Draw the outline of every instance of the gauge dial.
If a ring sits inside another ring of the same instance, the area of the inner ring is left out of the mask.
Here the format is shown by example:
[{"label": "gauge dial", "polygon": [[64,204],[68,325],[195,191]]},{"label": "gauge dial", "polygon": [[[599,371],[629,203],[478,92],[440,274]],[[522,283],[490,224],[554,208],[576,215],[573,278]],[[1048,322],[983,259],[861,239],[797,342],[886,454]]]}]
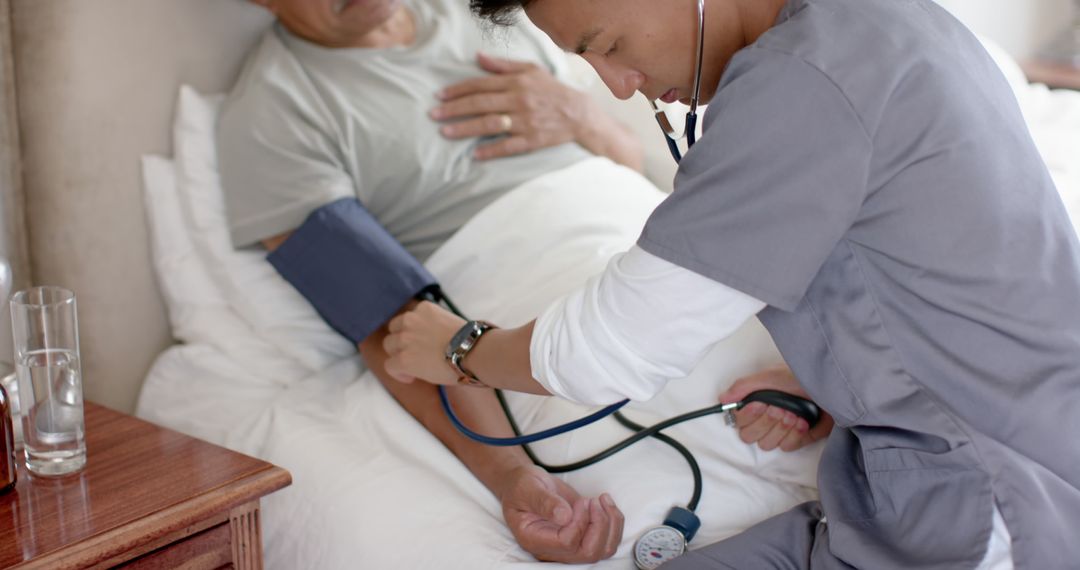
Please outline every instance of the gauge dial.
[{"label": "gauge dial", "polygon": [[660,526],[647,530],[635,543],[634,549],[635,563],[639,569],[650,570],[658,567],[662,564],[679,556],[685,552],[686,546],[684,534],[673,528],[668,526]]}]

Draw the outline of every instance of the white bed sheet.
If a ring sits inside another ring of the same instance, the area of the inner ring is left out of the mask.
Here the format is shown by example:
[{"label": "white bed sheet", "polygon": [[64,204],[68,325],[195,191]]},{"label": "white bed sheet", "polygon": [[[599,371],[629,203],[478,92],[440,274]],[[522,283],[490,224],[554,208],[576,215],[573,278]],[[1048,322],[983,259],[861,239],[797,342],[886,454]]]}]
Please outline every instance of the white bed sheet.
[{"label": "white bed sheet", "polygon": [[[176,346],[160,356],[144,385],[137,413],[142,417],[267,460],[290,470],[294,484],[264,500],[264,544],[268,568],[505,568],[543,566],[520,548],[504,524],[498,502],[440,443],[400,408],[353,356],[303,378],[268,380],[253,338],[241,353],[206,342]],[[428,266],[466,314],[481,315],[505,326],[523,323],[553,299],[600,272],[610,257],[633,244],[646,217],[664,196],[637,174],[598,157],[527,184],[492,205],[469,223],[429,260]],[[819,446],[788,455],[744,445],[716,416],[677,426],[668,432],[694,451],[706,476],[699,512],[704,524],[692,546],[703,546],[815,496],[813,484]],[[624,538],[616,556],[595,568],[627,568],[630,545],[641,531],[660,522],[671,505],[687,503],[692,486],[688,467],[680,456],[656,441],[646,441],[598,465],[562,477],[583,494],[611,493],[627,517]],[[779,361],[779,356],[762,327],[754,321],[719,346],[689,379],[677,380],[651,402],[629,406],[627,415],[643,424],[715,403],[717,396],[733,379]],[[543,460],[556,464],[579,459],[628,435],[611,419],[534,447]],[[552,399],[510,394],[511,405],[524,429],[532,431],[583,415],[587,409]],[[265,345],[269,360],[275,347]]]}]

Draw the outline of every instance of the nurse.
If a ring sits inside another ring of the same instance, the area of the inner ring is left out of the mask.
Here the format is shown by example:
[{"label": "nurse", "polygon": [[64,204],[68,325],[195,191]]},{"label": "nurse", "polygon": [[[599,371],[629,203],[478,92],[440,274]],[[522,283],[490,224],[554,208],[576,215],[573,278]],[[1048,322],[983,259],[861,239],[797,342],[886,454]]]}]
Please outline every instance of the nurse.
[{"label": "nurse", "polygon": [[[636,246],[612,262],[605,272],[519,329],[500,329],[463,321],[425,303],[390,323],[388,370],[399,380],[452,384],[468,382],[597,404],[650,398],[670,379],[684,377],[714,344],[754,315],[767,327],[797,379],[778,374],[772,388],[806,392],[835,419],[819,468],[820,502],[804,504],[723,542],[691,552],[664,568],[1074,568],[1080,558],[1080,443],[1080,246],[1006,81],[973,35],[931,0],[706,0],[700,101],[709,102],[702,139],[684,154],[671,196],[652,214]],[[471,0],[476,12],[499,21],[519,8],[563,49],[582,54],[616,96],[687,101],[693,89],[698,35],[697,0]],[[793,425],[764,416],[742,428],[744,439],[770,443],[803,435]],[[444,355],[465,354],[454,367]]]}]

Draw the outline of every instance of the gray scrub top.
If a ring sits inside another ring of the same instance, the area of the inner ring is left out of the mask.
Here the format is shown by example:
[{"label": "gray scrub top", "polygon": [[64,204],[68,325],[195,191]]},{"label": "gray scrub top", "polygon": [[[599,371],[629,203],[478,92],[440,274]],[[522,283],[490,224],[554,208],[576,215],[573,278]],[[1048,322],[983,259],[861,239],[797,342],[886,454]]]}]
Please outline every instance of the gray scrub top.
[{"label": "gray scrub top", "polygon": [[[712,557],[732,567],[971,568],[986,553],[995,501],[1010,531],[1016,568],[1076,568],[1080,563],[1080,281],[1080,246],[1045,166],[1035,148],[1008,84],[974,36],[931,0],[790,0],[773,28],[733,58],[704,117],[705,135],[682,161],[672,194],[650,218],[638,244],[645,250],[763,300],[769,305],[759,316],[805,388],[837,421],[819,466],[820,507],[796,509],[779,517],[803,522],[764,525],[753,542],[740,537]],[[807,536],[776,536],[782,527]]]}]

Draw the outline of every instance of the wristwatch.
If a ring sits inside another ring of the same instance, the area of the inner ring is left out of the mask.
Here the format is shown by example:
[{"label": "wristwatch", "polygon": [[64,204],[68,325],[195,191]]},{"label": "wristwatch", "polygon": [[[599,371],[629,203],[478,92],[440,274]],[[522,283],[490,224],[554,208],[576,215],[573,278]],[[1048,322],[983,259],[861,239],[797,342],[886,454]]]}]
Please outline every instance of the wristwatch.
[{"label": "wristwatch", "polygon": [[484,321],[469,321],[452,337],[446,349],[445,357],[450,366],[459,374],[459,385],[486,386],[483,382],[478,379],[474,374],[463,367],[462,363],[464,359],[475,346],[483,334],[495,327]]}]

